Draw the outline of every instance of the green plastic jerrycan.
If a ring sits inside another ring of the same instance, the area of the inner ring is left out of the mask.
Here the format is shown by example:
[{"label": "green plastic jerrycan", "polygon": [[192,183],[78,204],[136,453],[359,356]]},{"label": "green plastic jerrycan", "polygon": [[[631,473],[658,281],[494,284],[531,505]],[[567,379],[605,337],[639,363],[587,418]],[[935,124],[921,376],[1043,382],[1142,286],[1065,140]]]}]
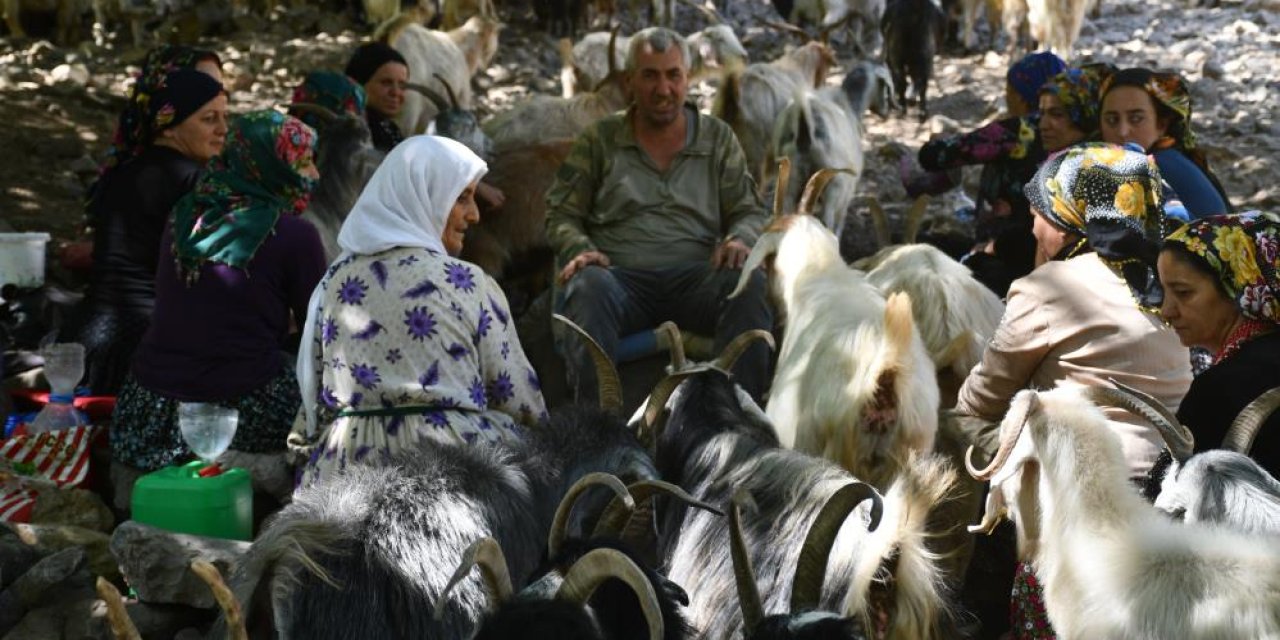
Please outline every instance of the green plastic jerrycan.
[{"label": "green plastic jerrycan", "polygon": [[184,465],[167,467],[143,476],[136,482],[132,496],[132,520],[173,532],[236,540],[252,540],[253,497],[250,474],[242,468],[225,469],[219,474],[203,477],[199,474],[208,464],[197,460]]}]

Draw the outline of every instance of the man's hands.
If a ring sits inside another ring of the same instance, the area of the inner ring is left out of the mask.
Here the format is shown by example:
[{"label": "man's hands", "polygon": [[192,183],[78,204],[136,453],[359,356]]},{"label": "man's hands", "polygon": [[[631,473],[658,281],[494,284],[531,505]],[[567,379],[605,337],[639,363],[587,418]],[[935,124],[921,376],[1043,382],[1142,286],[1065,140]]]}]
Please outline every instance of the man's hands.
[{"label": "man's hands", "polygon": [[750,252],[750,248],[738,238],[729,238],[717,246],[712,255],[711,262],[712,267],[716,269],[726,268],[731,269],[741,269]]},{"label": "man's hands", "polygon": [[558,276],[558,282],[562,285],[566,283],[578,272],[587,266],[592,265],[598,265],[604,267],[610,266],[611,262],[607,255],[599,251],[593,250],[589,250],[580,253],[571,260],[563,267]]}]

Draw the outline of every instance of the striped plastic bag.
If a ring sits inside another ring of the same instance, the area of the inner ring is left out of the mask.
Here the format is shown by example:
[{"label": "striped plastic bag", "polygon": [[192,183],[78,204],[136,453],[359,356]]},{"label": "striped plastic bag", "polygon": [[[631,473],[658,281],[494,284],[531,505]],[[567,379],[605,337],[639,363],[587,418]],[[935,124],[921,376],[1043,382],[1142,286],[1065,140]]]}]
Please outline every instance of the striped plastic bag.
[{"label": "striped plastic bag", "polygon": [[85,482],[88,476],[90,460],[90,446],[102,426],[87,425],[27,436],[20,428],[13,436],[0,443],[0,521],[28,522],[37,496],[42,488],[54,487],[61,488],[75,487]]}]

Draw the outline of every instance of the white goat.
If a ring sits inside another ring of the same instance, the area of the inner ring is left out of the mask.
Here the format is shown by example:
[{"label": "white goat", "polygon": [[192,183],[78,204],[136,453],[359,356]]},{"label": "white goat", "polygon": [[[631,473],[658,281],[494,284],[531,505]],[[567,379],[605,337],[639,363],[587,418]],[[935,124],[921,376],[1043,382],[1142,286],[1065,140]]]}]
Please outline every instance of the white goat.
[{"label": "white goat", "polygon": [[[864,166],[862,117],[869,106],[882,115],[888,114],[892,93],[892,83],[885,66],[870,62],[863,62],[849,71],[839,87],[826,86],[816,91],[805,89],[779,114],[774,126],[772,148],[778,158],[788,157],[793,171],[800,175],[811,175],[822,169],[837,169],[842,171],[833,180],[823,196],[819,218],[840,238],[848,210],[854,199]],[[800,185],[796,182],[786,195],[787,208],[794,208],[800,195]]]},{"label": "white goat", "polygon": [[[380,28],[374,38],[386,42],[402,54],[408,63],[411,81],[424,86],[443,96],[447,94],[446,83],[455,90],[459,106],[468,110],[472,108],[471,78],[478,70],[486,68],[496,53],[498,34],[502,26],[495,17],[473,16],[463,26],[448,32],[433,30],[403,16]],[[408,135],[423,133],[438,114],[437,106],[426,97],[415,91],[405,93],[404,104],[396,119],[397,126]]]},{"label": "white goat", "polygon": [[[729,25],[715,24],[691,35],[687,39],[692,58],[689,62],[689,80],[693,82],[716,70],[740,68],[746,65],[749,56]],[[561,82],[565,86],[564,97],[571,97],[581,90],[590,90],[609,75],[609,63],[607,55],[610,32],[600,31],[587,34],[572,47],[571,55],[567,56],[561,51],[562,62],[564,66],[572,69],[573,79],[572,83]],[[631,37],[618,35],[613,69],[623,69],[625,61],[625,54]]]},{"label": "white goat", "polygon": [[773,163],[772,135],[779,116],[797,94],[807,89],[814,89],[823,86],[829,67],[835,63],[834,54],[828,46],[814,40],[792,50],[772,62],[751,64],[743,70],[728,70],[722,78],[713,108],[713,115],[725,121],[732,127],[740,142],[753,175],[759,185],[765,184],[769,169]]},{"label": "white goat", "polygon": [[1249,456],[1254,438],[1273,412],[1280,408],[1280,389],[1274,389],[1261,395],[1247,406],[1233,422],[1222,444],[1223,450],[1208,450],[1188,458],[1177,455],[1165,474],[1155,504],[1157,508],[1188,522],[1217,522],[1247,532],[1280,534],[1280,483]]},{"label": "white goat", "polygon": [[[907,213],[907,227],[902,240],[907,244],[885,247],[875,254],[854,263],[854,267],[866,271],[869,281],[886,296],[899,291],[911,294],[915,324],[937,369],[948,372],[951,378],[962,381],[979,361],[1004,312],[1004,305],[998,297],[973,277],[969,269],[932,245],[915,243],[920,220],[928,201],[921,197]],[[873,199],[871,209],[881,243],[886,245],[888,238],[880,230],[887,230],[887,221],[878,203]]]},{"label": "white goat", "polygon": [[601,83],[591,92],[579,93],[571,98],[540,95],[529,98],[484,123],[483,130],[490,138],[499,154],[507,149],[530,146],[558,139],[573,138],[599,118],[624,108],[629,103],[624,91],[622,72],[611,69],[607,80]]},{"label": "white goat", "polygon": [[1075,41],[1079,34],[1085,15],[1092,4],[1091,0],[1025,0],[1027,11],[1026,15],[1031,37],[1035,41],[1043,48],[1053,51],[1065,60],[1069,60]]},{"label": "white goat", "polygon": [[988,469],[969,469],[975,477],[992,480],[984,525],[994,524],[998,509],[1007,508],[1018,527],[1038,547],[1032,555],[1038,577],[1043,582],[1046,611],[1058,636],[1067,640],[1103,638],[1280,638],[1280,541],[1276,537],[1244,534],[1218,527],[1171,522],[1145,502],[1128,483],[1129,467],[1103,413],[1089,402],[1080,388],[1066,387],[1047,392],[1023,391],[1015,398],[1001,426],[1000,448]]},{"label": "white goat", "polygon": [[[775,198],[775,218],[758,239],[743,268],[735,295],[743,290],[752,271],[770,258],[769,290],[779,317],[785,318],[785,331],[766,411],[783,445],[834,461],[871,485],[884,488],[898,475],[910,454],[931,452],[936,434],[939,394],[933,365],[912,320],[910,296],[898,293],[886,300],[863,274],[844,265],[835,236],[807,213],[817,193],[834,172],[822,171],[811,180],[800,205],[800,215],[778,216],[779,199]],[[783,162],[778,189],[783,192],[787,167]]]}]

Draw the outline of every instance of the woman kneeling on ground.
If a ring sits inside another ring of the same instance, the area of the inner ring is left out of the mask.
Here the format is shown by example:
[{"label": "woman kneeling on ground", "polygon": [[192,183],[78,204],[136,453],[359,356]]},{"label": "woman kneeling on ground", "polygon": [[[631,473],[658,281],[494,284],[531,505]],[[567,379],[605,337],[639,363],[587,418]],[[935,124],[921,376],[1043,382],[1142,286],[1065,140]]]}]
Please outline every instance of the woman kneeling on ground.
[{"label": "woman kneeling on ground", "polygon": [[305,420],[290,437],[290,447],[307,460],[299,476],[299,487],[310,486],[353,464],[381,465],[422,437],[468,443],[519,438],[521,429],[543,423],[546,413],[537,378],[523,351],[504,295],[496,283],[475,265],[453,258],[461,251],[465,229],[480,220],[474,194],[487,165],[457,141],[433,136],[414,136],[397,145],[378,168],[345,222],[337,240],[343,251],[311,298],[297,370],[303,393]]}]

